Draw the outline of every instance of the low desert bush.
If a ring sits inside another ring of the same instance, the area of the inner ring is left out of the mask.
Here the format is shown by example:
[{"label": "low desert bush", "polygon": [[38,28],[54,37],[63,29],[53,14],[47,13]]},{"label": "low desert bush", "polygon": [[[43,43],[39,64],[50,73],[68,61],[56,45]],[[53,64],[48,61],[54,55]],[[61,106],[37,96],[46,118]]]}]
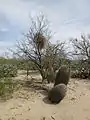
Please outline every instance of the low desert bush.
[{"label": "low desert bush", "polygon": [[15,77],[17,74],[17,67],[13,65],[7,64],[0,64],[0,78],[7,77]]},{"label": "low desert bush", "polygon": [[89,71],[84,69],[83,70],[79,70],[73,71],[71,73],[71,77],[73,78],[77,78],[86,79],[90,77]]},{"label": "low desert bush", "polygon": [[12,79],[7,77],[8,78],[4,77],[6,78],[1,78],[0,81],[0,99],[2,100],[6,100],[12,97],[13,91],[14,93],[15,84]]}]

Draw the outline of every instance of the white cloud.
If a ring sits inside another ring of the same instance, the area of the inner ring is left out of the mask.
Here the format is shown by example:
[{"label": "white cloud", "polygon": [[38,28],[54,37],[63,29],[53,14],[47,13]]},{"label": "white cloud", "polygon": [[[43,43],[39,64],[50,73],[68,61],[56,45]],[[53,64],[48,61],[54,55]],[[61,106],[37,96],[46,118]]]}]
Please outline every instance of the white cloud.
[{"label": "white cloud", "polygon": [[[51,22],[51,27],[54,33],[55,31],[56,33],[53,39],[53,42],[55,42],[55,39],[60,40],[58,39],[62,40],[66,39],[70,37],[76,37],[80,35],[82,33],[89,33],[90,31],[90,12],[89,14],[90,8],[90,1],[88,0],[61,0],[55,0],[57,1],[52,0],[48,1],[49,0],[42,1],[44,0],[0,0],[0,12],[3,12],[6,16],[7,18],[13,26],[17,26],[17,30],[18,28],[25,31],[26,30],[27,30],[30,23],[29,19],[29,15],[31,15],[33,16],[41,12],[45,14]],[[8,28],[5,28],[5,25],[3,29],[2,27],[0,30],[1,31],[5,32],[8,31]],[[8,47],[10,43],[8,43],[7,45]],[[12,43],[13,45],[13,40]],[[3,46],[2,43],[1,45]]]},{"label": "white cloud", "polygon": [[72,0],[74,1],[70,0],[66,0],[68,1],[63,0],[62,2],[60,1],[56,1],[58,0],[51,2],[47,1],[45,2],[44,0],[44,5],[42,1],[38,0],[32,0],[34,1],[30,0],[31,1],[27,0],[28,1],[24,0],[1,0],[0,3],[0,10],[4,12],[5,14],[6,12],[7,17],[8,17],[12,24],[21,25],[21,27],[28,27],[29,19],[29,14],[34,15],[40,12],[42,12],[47,15],[49,20],[51,21],[53,25],[53,29],[58,30],[58,28],[65,26],[63,25],[67,26],[67,24],[75,24],[79,22],[83,22],[81,21],[83,20],[89,16],[89,7],[88,0]]},{"label": "white cloud", "polygon": [[43,4],[43,2],[40,3],[40,0],[34,0],[34,1],[38,7],[35,9],[35,13],[37,13],[41,11],[43,11],[45,15],[47,15],[49,20],[52,22],[52,30],[56,32],[57,34],[55,36],[56,39],[66,39],[70,37],[76,37],[80,35],[81,33],[86,32],[84,33],[89,32],[90,28],[90,27],[89,23],[87,23],[90,19],[90,13],[89,15],[90,7],[89,8],[90,1],[88,0],[78,0],[80,1],[76,0],[64,0],[61,2],[57,2],[57,0],[53,2],[51,2],[51,3],[47,1],[47,4]]},{"label": "white cloud", "polygon": [[[29,5],[24,3],[19,0],[0,0],[0,11],[1,11],[6,14],[7,17],[12,25],[17,25],[21,27],[24,27],[28,25],[29,19],[29,12],[28,8],[29,10]],[[32,10],[32,3],[30,3],[30,7]]]},{"label": "white cloud", "polygon": [[14,43],[7,41],[0,41],[0,56],[1,56],[11,48],[13,48],[15,43]]},{"label": "white cloud", "polygon": [[10,30],[7,28],[2,28],[1,27],[0,32],[8,32]]}]

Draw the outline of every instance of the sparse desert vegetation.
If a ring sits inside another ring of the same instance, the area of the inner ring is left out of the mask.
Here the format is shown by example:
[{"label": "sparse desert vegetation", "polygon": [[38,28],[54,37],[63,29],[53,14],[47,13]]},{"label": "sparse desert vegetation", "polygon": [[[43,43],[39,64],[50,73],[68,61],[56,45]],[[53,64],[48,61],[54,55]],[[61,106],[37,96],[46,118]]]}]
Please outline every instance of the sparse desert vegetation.
[{"label": "sparse desert vegetation", "polygon": [[[48,23],[44,16],[39,16],[35,18],[37,19],[32,19],[31,21],[31,25],[28,33],[24,35],[25,39],[24,39],[18,43],[17,44],[17,49],[13,50],[12,51],[15,56],[12,58],[3,58],[5,57],[0,58],[0,114],[0,119],[3,120],[59,120],[77,120],[75,119],[80,120],[80,119],[85,120],[89,120],[90,118],[89,114],[90,112],[90,107],[89,109],[90,103],[90,67],[90,37],[88,36],[86,37],[81,35],[81,39],[80,40],[76,39],[73,39],[69,41],[71,42],[73,47],[73,51],[69,51],[66,47],[66,43],[64,42],[57,42],[56,44],[52,44],[50,41],[51,35],[51,31],[49,30]],[[69,57],[72,56],[72,58]],[[53,104],[56,103],[58,104]]]}]

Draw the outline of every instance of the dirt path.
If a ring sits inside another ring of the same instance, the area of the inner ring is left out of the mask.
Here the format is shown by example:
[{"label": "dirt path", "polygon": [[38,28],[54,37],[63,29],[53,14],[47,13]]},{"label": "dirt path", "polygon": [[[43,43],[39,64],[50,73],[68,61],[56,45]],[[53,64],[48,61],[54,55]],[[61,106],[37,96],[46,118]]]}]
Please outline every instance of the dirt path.
[{"label": "dirt path", "polygon": [[75,80],[71,80],[70,84],[68,85],[68,89],[67,96],[59,104],[55,105],[50,104],[49,102],[45,100],[45,95],[43,94],[39,91],[33,91],[22,89],[20,90],[16,93],[15,94],[13,99],[9,100],[6,102],[0,103],[0,120],[90,120],[90,82],[86,82],[82,80],[82,81]]}]

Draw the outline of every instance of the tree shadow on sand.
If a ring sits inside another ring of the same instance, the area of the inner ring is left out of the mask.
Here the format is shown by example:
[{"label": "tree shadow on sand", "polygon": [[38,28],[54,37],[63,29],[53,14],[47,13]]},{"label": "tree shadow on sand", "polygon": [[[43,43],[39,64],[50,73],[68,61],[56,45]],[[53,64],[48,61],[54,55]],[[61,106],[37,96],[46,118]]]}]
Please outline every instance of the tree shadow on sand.
[{"label": "tree shadow on sand", "polygon": [[25,80],[22,86],[28,91],[32,91],[36,92],[36,91],[41,94],[43,95],[43,99],[42,99],[45,104],[52,104],[48,98],[48,94],[49,90],[53,87],[47,86],[47,84],[42,84],[42,82],[37,80],[33,80],[33,81],[31,80],[27,80],[26,82]]},{"label": "tree shadow on sand", "polygon": [[47,96],[48,95],[49,87],[44,84],[41,83],[43,82],[37,81],[28,81],[30,80],[26,81],[25,82],[23,85],[23,87],[28,88],[28,90],[32,91],[36,91],[45,96]]}]

